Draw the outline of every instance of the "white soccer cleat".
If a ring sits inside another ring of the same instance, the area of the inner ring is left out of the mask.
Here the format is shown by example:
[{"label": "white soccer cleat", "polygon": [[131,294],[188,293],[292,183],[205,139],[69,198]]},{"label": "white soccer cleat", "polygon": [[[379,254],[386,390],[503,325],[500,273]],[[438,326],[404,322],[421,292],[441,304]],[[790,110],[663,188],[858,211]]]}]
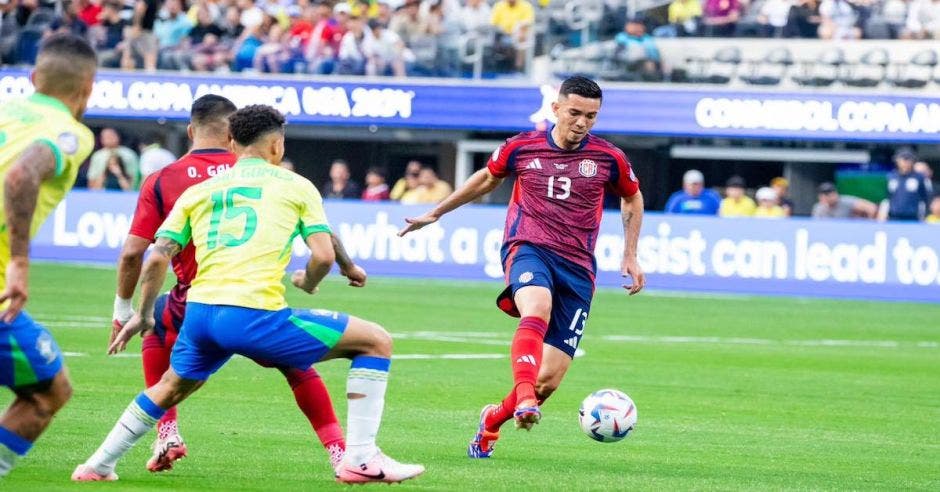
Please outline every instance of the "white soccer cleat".
[{"label": "white soccer cleat", "polygon": [[403,464],[398,462],[379,451],[375,456],[366,463],[354,464],[345,459],[340,465],[336,474],[336,480],[341,483],[354,484],[362,484],[371,482],[390,483],[397,483],[414,478],[425,472],[425,466],[413,464]]},{"label": "white soccer cleat", "polygon": [[92,466],[85,464],[79,464],[76,468],[71,476],[71,481],[81,482],[104,481],[117,481],[119,477],[113,471],[107,474],[102,474],[96,471]]}]

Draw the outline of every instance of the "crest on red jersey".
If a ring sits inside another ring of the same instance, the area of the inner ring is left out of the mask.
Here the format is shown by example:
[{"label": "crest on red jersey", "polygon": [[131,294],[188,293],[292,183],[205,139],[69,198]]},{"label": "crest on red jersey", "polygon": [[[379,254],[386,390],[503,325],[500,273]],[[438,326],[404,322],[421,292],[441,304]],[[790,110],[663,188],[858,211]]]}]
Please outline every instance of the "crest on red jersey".
[{"label": "crest on red jersey", "polygon": [[594,161],[589,159],[585,159],[580,162],[579,167],[579,171],[582,176],[587,177],[594,177],[597,173],[597,165]]}]

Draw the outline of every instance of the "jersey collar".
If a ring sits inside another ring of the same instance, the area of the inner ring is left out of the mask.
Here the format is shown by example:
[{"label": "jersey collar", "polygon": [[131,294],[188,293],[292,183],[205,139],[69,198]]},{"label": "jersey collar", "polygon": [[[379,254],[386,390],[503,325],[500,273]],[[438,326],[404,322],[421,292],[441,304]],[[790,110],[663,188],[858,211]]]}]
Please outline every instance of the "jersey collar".
[{"label": "jersey collar", "polygon": [[71,111],[63,102],[56,98],[48,95],[37,92],[35,92],[27,99],[32,102],[50,107],[67,113],[71,116]]},{"label": "jersey collar", "polygon": [[585,135],[578,147],[575,149],[564,149],[558,146],[554,141],[552,137],[552,132],[555,126],[553,125],[545,131],[546,139],[548,143],[552,149],[564,152],[570,152],[582,150],[587,144],[589,135]]},{"label": "jersey collar", "polygon": [[269,164],[267,161],[259,157],[245,157],[247,158],[242,158],[237,161],[235,165],[242,165],[246,166],[255,165],[265,165]]}]

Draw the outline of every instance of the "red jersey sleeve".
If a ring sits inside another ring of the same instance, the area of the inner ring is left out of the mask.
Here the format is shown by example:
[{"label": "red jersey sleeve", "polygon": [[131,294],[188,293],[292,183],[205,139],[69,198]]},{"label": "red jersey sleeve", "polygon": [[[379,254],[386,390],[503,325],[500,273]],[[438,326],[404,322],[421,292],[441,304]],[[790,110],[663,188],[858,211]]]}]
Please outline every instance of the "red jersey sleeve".
[{"label": "red jersey sleeve", "polygon": [[142,185],[139,195],[129,234],[143,238],[153,242],[155,234],[162,223],[164,218],[162,215],[162,205],[157,186],[159,179],[159,173],[154,173],[147,178]]},{"label": "red jersey sleeve", "polygon": [[614,172],[611,173],[610,181],[607,184],[609,190],[616,195],[624,198],[634,196],[639,190],[639,183],[625,154],[618,149],[614,149],[610,152],[614,158],[615,164]]},{"label": "red jersey sleeve", "polygon": [[509,175],[511,171],[510,162],[510,156],[511,152],[506,148],[509,147],[508,142],[496,148],[490,157],[487,163],[487,168],[492,175],[498,178],[504,178]]}]

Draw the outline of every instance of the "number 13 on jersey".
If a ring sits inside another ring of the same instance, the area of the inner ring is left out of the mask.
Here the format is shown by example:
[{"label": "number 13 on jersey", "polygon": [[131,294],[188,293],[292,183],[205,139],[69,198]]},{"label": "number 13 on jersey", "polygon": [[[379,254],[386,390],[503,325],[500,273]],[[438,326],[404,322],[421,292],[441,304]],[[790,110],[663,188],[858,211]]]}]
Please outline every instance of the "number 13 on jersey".
[{"label": "number 13 on jersey", "polygon": [[[548,185],[547,197],[561,200],[565,200],[570,196],[571,184],[571,179],[563,176],[561,177],[549,176]],[[557,189],[555,188],[557,183]]]}]

